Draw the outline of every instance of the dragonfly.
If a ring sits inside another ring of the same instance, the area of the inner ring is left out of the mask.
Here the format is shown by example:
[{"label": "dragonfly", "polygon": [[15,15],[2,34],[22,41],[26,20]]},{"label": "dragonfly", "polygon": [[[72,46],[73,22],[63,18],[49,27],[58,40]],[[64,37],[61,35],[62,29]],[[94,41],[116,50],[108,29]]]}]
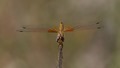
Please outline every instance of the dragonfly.
[{"label": "dragonfly", "polygon": [[23,32],[40,32],[45,31],[49,33],[57,33],[56,43],[57,41],[57,43],[61,43],[64,42],[64,33],[67,32],[72,32],[78,29],[80,29],[84,30],[85,28],[85,30],[94,29],[101,29],[101,28],[100,24],[99,26],[100,22],[96,22],[95,24],[82,26],[83,25],[78,25],[74,27],[69,26],[65,26],[63,22],[60,22],[59,26],[57,29],[56,27],[52,28],[34,28],[25,26],[21,27],[23,28],[16,31]]},{"label": "dragonfly", "polygon": [[100,22],[96,22],[95,24],[83,26],[82,25],[78,25],[74,27],[69,26],[65,26],[63,22],[60,22],[59,27],[55,28],[57,27],[51,28],[46,28],[48,29],[44,28],[38,28],[26,27],[28,26],[21,27],[23,28],[16,31],[23,32],[41,32],[45,31],[51,33],[57,33],[57,36],[56,41],[59,45],[59,49],[58,58],[58,67],[56,68],[62,68],[62,64],[63,54],[62,50],[63,50],[64,34],[66,32],[72,32],[78,29],[83,29],[81,30],[86,29],[84,30],[93,29],[101,29]]}]

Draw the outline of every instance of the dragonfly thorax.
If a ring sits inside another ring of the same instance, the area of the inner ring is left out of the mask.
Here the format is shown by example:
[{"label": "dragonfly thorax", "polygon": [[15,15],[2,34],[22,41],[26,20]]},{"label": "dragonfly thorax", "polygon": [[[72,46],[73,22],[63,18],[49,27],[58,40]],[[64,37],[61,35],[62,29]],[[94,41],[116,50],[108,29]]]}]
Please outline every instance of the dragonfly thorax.
[{"label": "dragonfly thorax", "polygon": [[62,31],[60,32],[64,31],[64,26],[62,22],[61,22],[59,27],[59,31]]}]

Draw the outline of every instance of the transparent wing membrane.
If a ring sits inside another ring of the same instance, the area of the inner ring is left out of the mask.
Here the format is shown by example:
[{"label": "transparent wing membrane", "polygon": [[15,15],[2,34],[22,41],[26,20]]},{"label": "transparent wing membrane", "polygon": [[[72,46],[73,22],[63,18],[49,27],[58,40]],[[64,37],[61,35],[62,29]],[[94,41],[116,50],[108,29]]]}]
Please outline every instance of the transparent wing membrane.
[{"label": "transparent wing membrane", "polygon": [[75,30],[94,30],[103,28],[102,24],[100,22],[96,22],[96,23],[88,25],[78,25],[74,27],[67,26],[65,27],[64,32],[71,32]]},{"label": "transparent wing membrane", "polygon": [[[64,28],[64,32],[71,32],[75,30],[79,30],[77,31],[81,30],[79,31],[84,30],[94,30],[103,28],[102,23],[101,25],[101,21],[91,24],[87,25],[78,25],[73,27],[69,26],[65,26]],[[58,33],[59,29],[58,28],[60,27],[47,28],[41,28],[34,26],[24,26],[20,29],[16,31],[23,32],[45,32],[54,33]]]},{"label": "transparent wing membrane", "polygon": [[48,32],[53,33],[57,33],[58,31],[58,29],[56,28],[55,28],[48,29]]},{"label": "transparent wing membrane", "polygon": [[23,32],[43,32],[56,33],[58,32],[58,29],[56,27],[52,28],[44,28],[34,27],[24,26],[20,29],[16,31]]},{"label": "transparent wing membrane", "polygon": [[102,24],[99,22],[94,23],[96,24],[84,25],[80,25],[73,27],[73,30],[80,30],[78,29],[83,30],[94,30],[103,28]]},{"label": "transparent wing membrane", "polygon": [[70,26],[65,26],[64,31],[65,32],[70,32],[74,31],[74,28]]}]

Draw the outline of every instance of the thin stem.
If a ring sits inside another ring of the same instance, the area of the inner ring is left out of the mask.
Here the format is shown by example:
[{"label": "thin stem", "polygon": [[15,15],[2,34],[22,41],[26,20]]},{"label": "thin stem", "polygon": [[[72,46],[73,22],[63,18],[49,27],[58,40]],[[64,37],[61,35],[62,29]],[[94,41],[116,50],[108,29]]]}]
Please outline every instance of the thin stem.
[{"label": "thin stem", "polygon": [[63,54],[62,49],[63,51],[63,44],[61,44],[63,43],[59,44],[59,48],[58,57],[58,67],[56,68],[62,68],[62,64]]}]

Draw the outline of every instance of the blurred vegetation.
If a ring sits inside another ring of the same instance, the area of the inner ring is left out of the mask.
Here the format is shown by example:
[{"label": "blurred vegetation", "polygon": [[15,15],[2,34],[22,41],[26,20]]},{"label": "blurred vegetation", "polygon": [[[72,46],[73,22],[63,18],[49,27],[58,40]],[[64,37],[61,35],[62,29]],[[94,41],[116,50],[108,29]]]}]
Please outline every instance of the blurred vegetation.
[{"label": "blurred vegetation", "polygon": [[31,32],[20,33],[15,30],[19,29],[25,25],[38,26],[42,28],[46,27],[48,28],[52,26],[58,26],[60,21],[63,21],[65,25],[70,25],[74,26],[79,25],[86,25],[93,24],[98,21],[100,21],[102,25],[105,27],[100,30],[92,29],[94,30],[78,30],[74,32],[69,33],[65,33],[64,51],[64,68],[120,68],[120,58],[119,60],[120,54],[119,55],[120,49],[120,23],[119,25],[120,19],[120,1],[118,0],[0,0],[0,68],[56,68],[57,62],[57,58],[58,46],[55,40],[57,34],[53,34],[45,32],[41,32],[37,33]]}]

